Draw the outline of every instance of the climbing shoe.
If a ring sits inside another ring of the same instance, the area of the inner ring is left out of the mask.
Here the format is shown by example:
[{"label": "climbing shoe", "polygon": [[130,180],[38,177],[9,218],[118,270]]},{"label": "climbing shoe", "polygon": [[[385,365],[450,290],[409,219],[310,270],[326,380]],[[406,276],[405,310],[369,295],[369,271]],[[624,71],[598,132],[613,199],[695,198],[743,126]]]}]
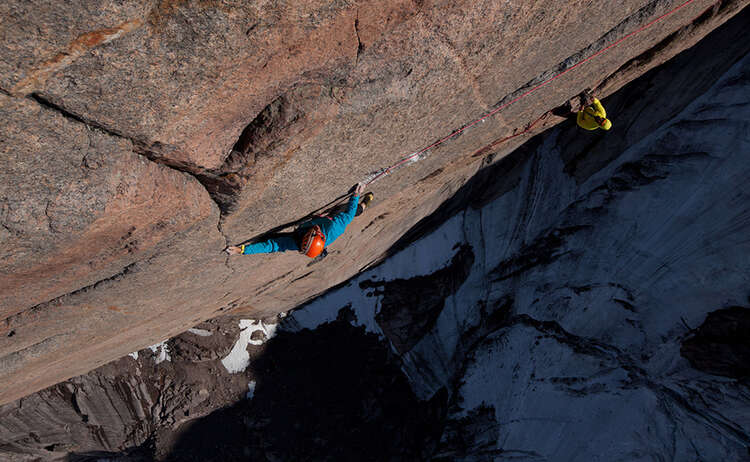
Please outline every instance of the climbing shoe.
[{"label": "climbing shoe", "polygon": [[364,212],[364,211],[370,203],[374,198],[374,194],[371,192],[367,192],[363,197],[359,205],[358,206],[357,211],[355,216],[358,216]]}]

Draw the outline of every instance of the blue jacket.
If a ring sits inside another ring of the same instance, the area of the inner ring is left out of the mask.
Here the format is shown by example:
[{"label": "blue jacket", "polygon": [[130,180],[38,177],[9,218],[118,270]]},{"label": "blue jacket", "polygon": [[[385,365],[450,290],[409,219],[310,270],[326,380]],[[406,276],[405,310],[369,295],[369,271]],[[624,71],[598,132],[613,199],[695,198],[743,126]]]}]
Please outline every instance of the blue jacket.
[{"label": "blue jacket", "polygon": [[[305,229],[316,225],[320,226],[321,230],[326,237],[325,242],[325,247],[329,246],[339,237],[343,234],[346,228],[353,219],[356,213],[358,204],[359,197],[355,195],[351,197],[346,210],[330,218],[326,217],[317,217],[300,225],[298,229]],[[287,236],[273,238],[262,242],[246,245],[242,254],[254,254],[280,252],[292,250],[299,251],[299,243],[291,237]]]}]

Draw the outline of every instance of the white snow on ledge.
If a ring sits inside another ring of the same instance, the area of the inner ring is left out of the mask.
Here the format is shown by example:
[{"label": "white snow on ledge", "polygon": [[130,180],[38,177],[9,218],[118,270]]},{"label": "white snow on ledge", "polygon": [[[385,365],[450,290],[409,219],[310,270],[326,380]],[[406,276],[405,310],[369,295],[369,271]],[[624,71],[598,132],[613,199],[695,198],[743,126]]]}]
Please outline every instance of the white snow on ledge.
[{"label": "white snow on ledge", "polygon": [[151,351],[157,355],[155,359],[156,365],[164,361],[171,361],[171,357],[169,353],[169,348],[167,344],[167,339],[161,342],[148,347]]},{"label": "white snow on ledge", "polygon": [[187,330],[189,332],[196,335],[203,337],[211,336],[213,334],[209,331],[204,329],[195,328],[191,328]]},{"label": "white snow on ledge", "polygon": [[[246,347],[250,344],[258,346],[274,336],[277,324],[265,324],[260,320],[248,320],[244,319],[239,321],[239,326],[241,330],[239,338],[228,355],[221,360],[222,363],[229,373],[236,373],[243,372],[248,366],[251,359]],[[253,333],[260,331],[265,335],[265,340],[255,340],[251,338]]]},{"label": "white snow on ledge", "polygon": [[[169,353],[169,348],[167,343],[168,339],[161,342],[147,347],[149,349],[156,355],[155,359],[155,363],[158,364],[164,361],[171,361],[171,357]],[[135,351],[126,355],[137,361],[139,358],[139,351]]]}]

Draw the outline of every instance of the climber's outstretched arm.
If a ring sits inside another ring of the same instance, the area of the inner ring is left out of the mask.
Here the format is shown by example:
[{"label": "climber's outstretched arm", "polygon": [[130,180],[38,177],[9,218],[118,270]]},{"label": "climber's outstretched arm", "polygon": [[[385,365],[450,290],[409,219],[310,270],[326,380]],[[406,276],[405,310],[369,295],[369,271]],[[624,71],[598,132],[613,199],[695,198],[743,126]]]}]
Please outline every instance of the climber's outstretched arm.
[{"label": "climber's outstretched arm", "polygon": [[230,246],[225,250],[231,255],[237,255],[242,254],[246,255],[255,254],[281,252],[292,250],[299,251],[298,243],[292,237],[286,236],[282,236],[257,243],[238,246]]}]

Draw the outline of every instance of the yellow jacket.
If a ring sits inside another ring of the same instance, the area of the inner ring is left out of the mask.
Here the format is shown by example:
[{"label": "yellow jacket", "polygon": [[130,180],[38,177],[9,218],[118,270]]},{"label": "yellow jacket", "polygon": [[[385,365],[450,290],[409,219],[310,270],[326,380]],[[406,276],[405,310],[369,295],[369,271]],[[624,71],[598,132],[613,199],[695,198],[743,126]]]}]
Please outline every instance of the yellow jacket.
[{"label": "yellow jacket", "polygon": [[593,103],[577,113],[577,124],[581,127],[587,130],[594,130],[600,128],[607,130],[611,129],[611,123],[608,119],[603,127],[598,124],[595,117],[600,117],[606,120],[606,112],[601,103],[598,99],[594,98]]}]

